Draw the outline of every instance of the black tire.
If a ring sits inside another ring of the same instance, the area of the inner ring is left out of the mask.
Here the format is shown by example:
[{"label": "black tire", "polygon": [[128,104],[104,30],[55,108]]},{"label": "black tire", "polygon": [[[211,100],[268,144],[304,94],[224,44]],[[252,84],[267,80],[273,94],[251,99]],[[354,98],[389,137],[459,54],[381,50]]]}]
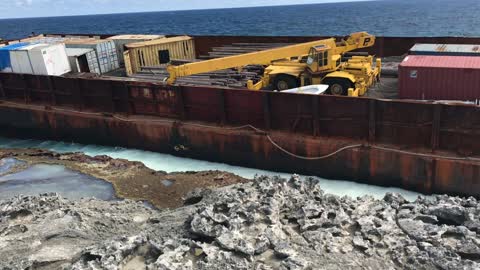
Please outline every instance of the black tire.
[{"label": "black tire", "polygon": [[299,84],[298,79],[293,76],[289,75],[281,74],[276,76],[273,82],[272,89],[281,91],[299,87]]},{"label": "black tire", "polygon": [[339,78],[327,78],[321,83],[329,85],[329,88],[327,89],[327,93],[331,95],[343,96],[347,96],[348,94],[348,89],[350,88],[354,88],[354,86],[352,82],[347,79]]}]

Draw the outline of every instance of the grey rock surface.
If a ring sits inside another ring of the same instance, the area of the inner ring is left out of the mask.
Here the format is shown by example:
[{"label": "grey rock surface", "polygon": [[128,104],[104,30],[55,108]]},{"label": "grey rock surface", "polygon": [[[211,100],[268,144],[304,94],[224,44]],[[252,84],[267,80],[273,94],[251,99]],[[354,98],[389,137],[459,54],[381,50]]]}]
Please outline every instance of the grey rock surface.
[{"label": "grey rock surface", "polygon": [[90,199],[72,202],[53,194],[28,197],[23,196],[0,202],[0,269],[189,269],[253,269],[257,270],[282,269],[480,269],[480,239],[477,234],[480,222],[480,205],[475,199],[444,196],[420,197],[414,202],[409,202],[397,194],[387,194],[383,200],[376,200],[368,196],[359,198],[339,197],[324,193],[316,179],[312,178],[302,181],[294,175],[291,179],[258,177],[250,183],[234,185],[205,192],[195,191],[188,205],[174,210],[152,210],[140,202],[126,201],[109,202]]}]

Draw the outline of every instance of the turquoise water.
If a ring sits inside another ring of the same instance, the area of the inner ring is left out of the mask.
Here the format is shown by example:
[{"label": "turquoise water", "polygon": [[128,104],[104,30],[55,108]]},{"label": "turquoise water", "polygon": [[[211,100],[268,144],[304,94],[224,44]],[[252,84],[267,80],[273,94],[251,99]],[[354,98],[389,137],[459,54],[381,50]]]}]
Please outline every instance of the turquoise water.
[{"label": "turquoise water", "polygon": [[[74,143],[48,141],[26,140],[0,138],[0,148],[40,148],[63,153],[68,152],[82,152],[90,156],[103,155],[107,155],[114,158],[120,158],[132,161],[138,161],[142,162],[151,169],[169,172],[186,171],[194,171],[217,170],[230,172],[246,178],[252,179],[256,175],[279,175],[283,177],[290,177],[292,174],[279,173],[268,171],[229,165],[225,164],[185,158],[177,157],[170,155],[133,149],[129,149],[117,147],[112,147],[93,145],[86,145]],[[401,194],[406,198],[410,200],[415,200],[419,193],[396,188],[390,188],[375,186],[344,181],[340,181],[321,178],[321,185],[324,190],[329,193],[341,196],[346,195],[353,197],[367,195],[371,195],[377,198],[382,198],[388,192],[397,192]]]},{"label": "turquoise water", "polygon": [[381,0],[379,1],[269,7],[184,11],[176,11],[122,14],[64,17],[0,20],[0,37],[9,39],[23,37],[33,32],[38,33],[144,33],[167,34],[212,35],[257,35],[276,36],[345,35],[358,31],[368,31],[376,35],[395,36],[480,36],[480,16],[480,0]]}]

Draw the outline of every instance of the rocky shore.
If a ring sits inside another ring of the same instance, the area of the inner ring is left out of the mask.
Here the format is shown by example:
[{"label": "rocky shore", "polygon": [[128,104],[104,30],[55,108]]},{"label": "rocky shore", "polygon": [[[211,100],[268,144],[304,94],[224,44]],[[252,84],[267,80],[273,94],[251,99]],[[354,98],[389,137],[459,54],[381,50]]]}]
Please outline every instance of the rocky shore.
[{"label": "rocky shore", "polygon": [[87,200],[72,202],[51,194],[32,197],[20,197],[0,202],[0,269],[227,269],[476,269],[480,269],[480,205],[476,199],[444,196],[421,198],[409,203],[399,195],[389,194],[382,200],[376,200],[368,196],[356,199],[325,194],[315,178],[301,181],[295,176],[290,179],[259,177],[250,182],[211,189],[197,189],[188,194],[182,207],[165,210],[150,209],[143,204],[129,200],[114,202]]},{"label": "rocky shore", "polygon": [[[183,205],[183,197],[196,188],[214,188],[239,183],[247,182],[248,180],[228,172],[218,171],[184,172],[167,173],[162,171],[156,171],[149,168],[140,162],[129,161],[124,159],[115,159],[108,156],[88,156],[82,153],[59,153],[41,149],[0,149],[0,165],[2,159],[14,158],[25,162],[17,168],[13,168],[13,172],[20,171],[29,166],[39,164],[62,165],[69,169],[83,173],[109,182],[113,185],[117,197],[135,200],[147,201],[158,208],[175,208]],[[2,173],[0,170],[0,177]]]}]

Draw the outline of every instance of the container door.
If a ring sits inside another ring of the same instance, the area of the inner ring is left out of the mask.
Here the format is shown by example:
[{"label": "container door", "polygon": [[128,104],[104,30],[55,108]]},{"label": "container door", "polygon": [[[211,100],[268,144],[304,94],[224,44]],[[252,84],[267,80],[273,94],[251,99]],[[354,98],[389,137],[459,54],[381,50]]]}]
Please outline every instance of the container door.
[{"label": "container door", "polygon": [[109,41],[111,42],[108,42],[108,47],[110,59],[112,70],[118,69],[120,66],[119,61],[120,63],[118,54],[117,49],[114,42],[113,41]]},{"label": "container door", "polygon": [[101,74],[105,73],[109,71],[108,64],[107,53],[104,46],[102,44],[98,44],[96,50],[97,55],[98,59],[99,67],[100,65],[100,70]]},{"label": "container door", "polygon": [[92,73],[101,74],[101,72],[97,56],[96,52],[93,50],[86,54],[86,56],[90,72]]}]

